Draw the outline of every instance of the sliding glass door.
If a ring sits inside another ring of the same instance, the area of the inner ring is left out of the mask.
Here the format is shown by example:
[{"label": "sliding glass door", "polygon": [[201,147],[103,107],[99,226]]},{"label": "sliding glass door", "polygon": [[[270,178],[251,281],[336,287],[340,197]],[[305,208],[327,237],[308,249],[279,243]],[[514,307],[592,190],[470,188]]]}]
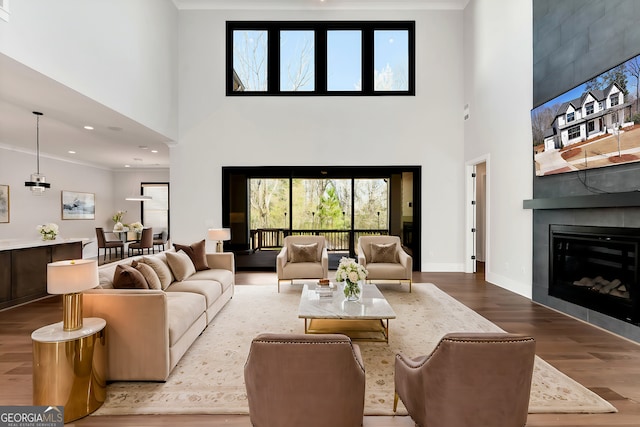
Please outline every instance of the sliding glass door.
[{"label": "sliding glass door", "polygon": [[416,232],[420,225],[414,223],[419,207],[419,167],[344,168],[338,167],[315,168],[311,167],[223,167],[223,225],[232,229],[232,239],[225,245],[227,250],[254,252],[279,249],[287,235],[311,234],[326,236],[329,252],[342,252],[354,257],[358,237],[365,235],[397,235],[416,260],[416,251],[419,257],[419,242]]}]

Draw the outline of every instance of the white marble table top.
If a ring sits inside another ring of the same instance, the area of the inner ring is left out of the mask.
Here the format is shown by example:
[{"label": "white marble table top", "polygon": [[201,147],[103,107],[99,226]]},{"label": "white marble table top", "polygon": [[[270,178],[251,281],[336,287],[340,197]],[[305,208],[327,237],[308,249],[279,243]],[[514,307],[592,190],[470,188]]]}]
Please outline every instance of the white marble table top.
[{"label": "white marble table top", "polygon": [[396,315],[393,309],[375,285],[369,284],[364,285],[360,299],[356,301],[347,301],[343,292],[343,283],[338,283],[332,297],[320,297],[314,284],[305,284],[303,288],[298,314],[298,318],[319,319],[355,319],[359,320],[388,319],[395,319]]},{"label": "white marble table top", "polygon": [[32,340],[39,342],[63,342],[70,341],[90,336],[106,327],[106,321],[101,318],[84,318],[82,328],[74,331],[63,331],[63,322],[60,322],[42,327],[33,332],[31,336]]}]

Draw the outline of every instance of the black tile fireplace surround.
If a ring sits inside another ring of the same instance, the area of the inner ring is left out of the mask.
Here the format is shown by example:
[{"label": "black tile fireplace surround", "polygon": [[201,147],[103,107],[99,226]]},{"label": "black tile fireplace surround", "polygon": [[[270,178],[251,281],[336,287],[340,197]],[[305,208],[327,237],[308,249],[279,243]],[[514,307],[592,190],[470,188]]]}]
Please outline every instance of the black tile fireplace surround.
[{"label": "black tile fireplace surround", "polygon": [[552,223],[549,227],[549,282],[548,295],[635,325],[640,327],[640,228],[558,225]]}]

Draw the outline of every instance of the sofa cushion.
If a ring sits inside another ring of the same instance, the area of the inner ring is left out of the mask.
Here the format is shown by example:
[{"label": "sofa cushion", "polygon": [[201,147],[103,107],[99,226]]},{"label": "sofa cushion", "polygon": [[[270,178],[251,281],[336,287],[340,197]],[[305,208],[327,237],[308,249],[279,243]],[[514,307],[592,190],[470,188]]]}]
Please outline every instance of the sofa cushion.
[{"label": "sofa cushion", "polygon": [[99,283],[98,288],[105,289],[113,289],[113,281],[115,273],[116,265],[118,264],[108,264],[99,268]]},{"label": "sofa cushion", "polygon": [[165,290],[173,281],[173,276],[171,270],[165,260],[162,259],[158,256],[151,256],[149,257],[143,257],[141,261],[142,262],[152,267],[158,277],[160,281],[162,290]]},{"label": "sofa cushion", "polygon": [[210,268],[209,267],[207,262],[205,244],[204,238],[202,241],[188,245],[173,244],[177,252],[183,250],[191,259],[195,267],[196,271],[206,270]]},{"label": "sofa cushion", "polygon": [[122,264],[116,265],[113,281],[113,287],[116,289],[148,289],[149,287],[143,275],[130,265]]},{"label": "sofa cushion", "polygon": [[174,276],[176,281],[182,281],[195,273],[196,271],[195,267],[191,259],[184,251],[181,250],[177,252],[167,252],[166,256],[168,264]]},{"label": "sofa cushion", "polygon": [[234,281],[234,273],[231,271],[223,269],[208,269],[210,270],[201,271],[197,272],[193,275],[188,278],[187,281],[198,280],[213,280],[219,282],[222,286],[222,292],[226,291],[230,287],[231,287]]},{"label": "sofa cushion", "polygon": [[397,256],[397,252],[396,243],[392,243],[382,244],[371,243],[371,261],[369,262],[376,263],[393,263],[398,262]]},{"label": "sofa cushion", "polygon": [[291,244],[290,262],[294,263],[305,262],[317,262],[317,255],[318,243],[313,243],[311,244]]},{"label": "sofa cushion", "polygon": [[199,294],[187,292],[167,292],[167,307],[169,327],[169,338],[170,346],[174,345],[206,310],[205,297]]},{"label": "sofa cushion", "polygon": [[160,280],[158,276],[151,266],[142,262],[138,261],[133,261],[131,265],[143,275],[148,285],[149,289],[154,289],[158,290],[162,289]]},{"label": "sofa cushion", "polygon": [[191,279],[179,282],[174,282],[167,290],[168,293],[175,292],[189,292],[199,294],[205,297],[207,309],[223,294],[222,286],[219,282],[212,280],[194,280]]}]

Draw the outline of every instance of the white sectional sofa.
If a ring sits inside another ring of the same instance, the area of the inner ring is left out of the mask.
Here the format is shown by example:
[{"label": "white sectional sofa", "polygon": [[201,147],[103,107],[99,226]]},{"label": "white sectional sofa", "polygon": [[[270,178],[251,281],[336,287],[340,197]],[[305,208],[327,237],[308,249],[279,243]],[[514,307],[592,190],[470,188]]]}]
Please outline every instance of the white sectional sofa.
[{"label": "white sectional sofa", "polygon": [[103,317],[107,323],[106,335],[108,360],[107,381],[165,381],[177,363],[214,317],[233,296],[235,271],[234,257],[232,253],[216,253],[206,254],[207,269],[190,274],[177,281],[171,269],[170,278],[164,278],[165,284],[159,289],[130,289],[114,288],[114,276],[120,264],[131,265],[133,261],[141,262],[166,272],[165,267],[179,254],[172,249],[158,254],[128,258],[115,263],[102,265],[99,269],[100,286],[85,292],[83,298],[84,317]]}]

